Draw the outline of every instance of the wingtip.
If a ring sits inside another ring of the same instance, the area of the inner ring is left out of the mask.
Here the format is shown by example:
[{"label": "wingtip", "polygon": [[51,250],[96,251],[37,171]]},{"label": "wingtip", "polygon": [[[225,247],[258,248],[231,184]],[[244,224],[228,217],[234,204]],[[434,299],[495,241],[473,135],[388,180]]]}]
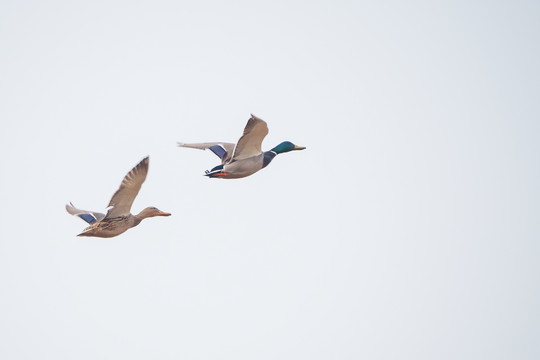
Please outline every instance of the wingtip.
[{"label": "wingtip", "polygon": [[251,116],[250,120],[252,120],[267,123],[262,119],[253,114],[251,114]]},{"label": "wingtip", "polygon": [[149,155],[148,155],[140,161],[135,167],[136,169],[139,166],[145,166],[145,167],[149,166]]}]

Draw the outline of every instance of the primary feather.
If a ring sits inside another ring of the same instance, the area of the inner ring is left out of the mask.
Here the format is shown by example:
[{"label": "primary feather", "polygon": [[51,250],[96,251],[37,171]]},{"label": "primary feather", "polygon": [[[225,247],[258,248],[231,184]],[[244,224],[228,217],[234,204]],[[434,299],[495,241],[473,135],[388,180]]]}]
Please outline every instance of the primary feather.
[{"label": "primary feather", "polygon": [[183,147],[196,149],[205,150],[209,149],[221,159],[223,164],[231,160],[233,152],[234,152],[235,144],[231,143],[221,142],[216,142],[194,143],[182,143],[178,142],[178,147]]},{"label": "primary feather", "polygon": [[109,209],[105,218],[109,219],[129,215],[133,202],[146,178],[149,165],[149,159],[147,156],[125,176],[119,188],[112,197],[108,206],[113,208]]},{"label": "primary feather", "polygon": [[269,131],[265,121],[252,115],[245,127],[243,134],[238,141],[231,160],[239,160],[259,155],[262,153],[261,146],[264,139]]},{"label": "primary feather", "polygon": [[105,219],[105,214],[102,213],[79,209],[77,208],[70,202],[69,204],[66,204],[66,208],[67,212],[80,218],[90,224],[103,220],[104,217]]}]

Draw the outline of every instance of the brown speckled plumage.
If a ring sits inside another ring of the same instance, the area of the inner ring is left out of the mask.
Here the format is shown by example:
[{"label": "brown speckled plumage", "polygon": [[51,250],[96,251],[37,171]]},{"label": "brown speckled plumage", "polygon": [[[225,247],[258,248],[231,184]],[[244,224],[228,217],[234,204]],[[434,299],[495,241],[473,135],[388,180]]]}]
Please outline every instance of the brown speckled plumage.
[{"label": "brown speckled plumage", "polygon": [[100,237],[107,238],[116,236],[137,225],[145,218],[156,216],[170,216],[170,214],[161,211],[154,207],[148,207],[135,216],[130,213],[132,204],[146,178],[150,159],[146,157],[125,176],[120,186],[111,199],[109,206],[111,206],[106,215],[99,213],[82,210],[75,208],[72,204],[66,205],[66,209],[70,214],[78,216],[91,224],[77,236],[96,237]]}]

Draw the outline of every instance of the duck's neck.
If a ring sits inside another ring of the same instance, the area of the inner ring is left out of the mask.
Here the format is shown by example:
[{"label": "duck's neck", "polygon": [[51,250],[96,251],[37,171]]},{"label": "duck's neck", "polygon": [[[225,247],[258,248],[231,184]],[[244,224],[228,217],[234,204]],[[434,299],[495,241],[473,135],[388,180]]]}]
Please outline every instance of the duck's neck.
[{"label": "duck's neck", "polygon": [[133,215],[132,218],[131,223],[132,221],[132,227],[135,226],[136,226],[146,217],[141,217],[140,214],[136,214],[138,215]]},{"label": "duck's neck", "polygon": [[263,163],[263,168],[267,166],[277,155],[277,154],[275,151],[272,150],[264,152]]},{"label": "duck's neck", "polygon": [[133,227],[134,226],[138,225],[141,221],[149,217],[150,217],[148,213],[144,210],[142,210],[139,214],[135,215],[133,215],[134,223]]}]

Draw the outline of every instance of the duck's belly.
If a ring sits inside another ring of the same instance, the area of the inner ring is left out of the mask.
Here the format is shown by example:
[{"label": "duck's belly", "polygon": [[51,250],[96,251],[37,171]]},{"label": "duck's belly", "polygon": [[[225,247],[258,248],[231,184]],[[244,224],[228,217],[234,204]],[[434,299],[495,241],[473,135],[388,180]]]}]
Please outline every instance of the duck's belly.
[{"label": "duck's belly", "polygon": [[107,238],[114,237],[123,233],[127,230],[133,226],[133,225],[128,218],[120,217],[121,218],[110,219],[97,223],[88,227],[80,234],[77,236],[96,237]]},{"label": "duck's belly", "polygon": [[87,237],[92,237],[109,238],[117,236],[125,232],[128,229],[116,230],[101,230],[91,229],[87,231],[84,231],[78,235],[76,236]]},{"label": "duck's belly", "polygon": [[248,159],[236,161],[232,163],[227,164],[223,167],[223,171],[229,174],[225,178],[241,178],[249,176],[253,174],[262,169],[262,158],[258,158],[254,159]]}]

